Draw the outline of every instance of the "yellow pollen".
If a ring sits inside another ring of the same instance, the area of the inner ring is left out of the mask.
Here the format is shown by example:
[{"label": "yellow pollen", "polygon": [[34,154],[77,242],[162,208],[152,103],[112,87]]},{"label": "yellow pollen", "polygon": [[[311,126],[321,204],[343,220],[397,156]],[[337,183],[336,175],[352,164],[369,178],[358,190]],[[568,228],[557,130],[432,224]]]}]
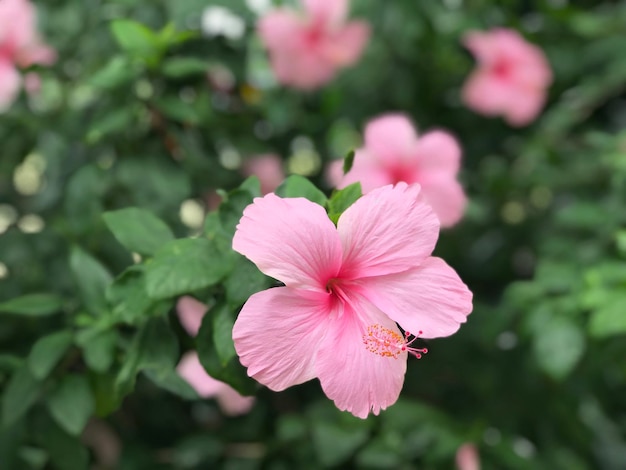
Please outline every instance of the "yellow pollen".
[{"label": "yellow pollen", "polygon": [[363,343],[368,351],[383,357],[390,357],[397,358],[402,352],[406,351],[406,340],[399,334],[390,329],[383,327],[378,324],[368,326],[366,335],[363,335]]}]

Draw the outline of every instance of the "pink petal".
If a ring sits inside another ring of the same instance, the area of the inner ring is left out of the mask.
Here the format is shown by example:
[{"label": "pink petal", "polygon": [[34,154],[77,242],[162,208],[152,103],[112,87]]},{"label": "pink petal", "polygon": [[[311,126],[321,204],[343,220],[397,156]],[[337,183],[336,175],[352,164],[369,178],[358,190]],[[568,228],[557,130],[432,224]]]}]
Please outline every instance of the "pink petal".
[{"label": "pink petal", "polygon": [[233,338],[236,350],[242,364],[249,369],[247,374],[276,392],[288,387],[308,381],[315,377],[314,365],[315,357],[328,327],[330,311],[328,294],[292,289],[288,287],[277,287],[257,293],[250,297],[242,309],[234,325]]},{"label": "pink petal", "polygon": [[346,279],[381,275],[401,272],[418,266],[432,253],[438,237],[439,221],[431,208],[420,195],[420,186],[416,184],[409,186],[404,183],[398,183],[395,187],[387,186],[373,190],[361,198],[345,211],[339,219],[337,228],[340,236],[344,252],[344,265],[342,269],[342,277]]},{"label": "pink petal", "polygon": [[477,61],[484,65],[490,65],[496,62],[499,57],[500,49],[498,46],[497,40],[493,41],[493,36],[489,33],[477,31],[470,31],[464,35],[462,42],[465,47],[473,54]]},{"label": "pink petal", "polygon": [[428,177],[424,177],[421,182],[422,190],[425,200],[430,204],[438,218],[442,227],[451,227],[461,220],[464,214],[467,201],[463,188],[457,180],[450,176],[444,174],[440,176],[432,175]]},{"label": "pink petal", "polygon": [[180,323],[190,336],[196,336],[200,328],[204,316],[207,310],[207,306],[190,296],[185,296],[178,299],[176,307],[177,312]]},{"label": "pink petal", "polygon": [[328,334],[319,352],[315,368],[325,394],[332,400],[339,409],[347,411],[360,418],[366,418],[370,412],[376,415],[381,411],[396,402],[403,385],[407,361],[407,353],[398,351],[396,357],[387,357],[369,350],[364,342],[368,337],[368,327],[378,327],[380,331],[386,332],[387,336],[404,341],[395,323],[366,301],[356,297],[351,299],[352,308],[328,325]]},{"label": "pink petal", "polygon": [[257,25],[258,32],[262,41],[269,50],[282,50],[294,44],[294,39],[302,35],[305,27],[301,18],[294,12],[287,10],[274,10],[260,19]]},{"label": "pink petal", "polygon": [[261,193],[266,194],[273,191],[281,184],[285,177],[282,165],[282,159],[278,156],[274,154],[269,154],[265,155],[260,155],[246,161],[243,166],[243,173],[247,176],[254,175],[258,177],[261,185]]},{"label": "pink petal", "polygon": [[388,166],[395,166],[400,165],[412,159],[415,153],[417,146],[417,134],[410,120],[405,115],[399,114],[388,114],[380,117],[369,122],[365,130],[365,147],[379,158]]},{"label": "pink petal", "polygon": [[417,268],[401,273],[363,279],[358,282],[362,289],[362,294],[377,307],[406,330],[414,334],[421,332],[420,337],[429,338],[449,336],[458,330],[472,310],[472,294],[453,269],[439,258],[429,257]]},{"label": "pink petal", "polygon": [[490,116],[494,116],[503,112],[516,97],[518,90],[512,82],[501,80],[485,70],[477,70],[470,75],[462,90],[462,98],[465,104],[470,108],[480,113]]},{"label": "pink petal", "polygon": [[461,149],[459,144],[455,138],[450,133],[443,131],[435,130],[425,134],[419,139],[416,152],[419,169],[420,173],[428,173],[432,172],[445,173],[455,177],[459,169],[461,156]]},{"label": "pink petal", "polygon": [[480,470],[481,467],[479,455],[475,445],[470,443],[466,443],[459,447],[456,454],[456,459],[457,470]]},{"label": "pink petal", "polygon": [[323,44],[323,55],[333,64],[340,67],[345,67],[356,63],[361,55],[370,35],[369,25],[364,22],[359,22],[355,21],[350,23],[338,31],[330,35]]},{"label": "pink petal", "polygon": [[348,0],[303,0],[304,8],[314,24],[331,28],[336,27],[344,21],[348,13]]},{"label": "pink petal", "polygon": [[[376,188],[396,182],[393,176],[374,155],[365,149],[362,149],[355,152],[354,162],[352,168],[346,175],[341,178],[337,187],[342,188],[356,182],[360,182],[364,194]],[[343,161],[339,162],[340,175],[342,173]]]},{"label": "pink petal", "polygon": [[545,92],[540,89],[520,89],[517,95],[511,100],[506,108],[503,112],[505,118],[508,123],[513,126],[523,126],[528,124],[534,120],[539,114],[545,102],[546,96]]},{"label": "pink petal", "polygon": [[271,193],[262,198],[257,198],[244,211],[233,240],[233,249],[247,257],[265,274],[283,282],[288,286],[319,290],[325,292],[326,281],[336,276],[339,270],[341,261],[341,246],[337,231],[322,207],[304,198],[280,198]]},{"label": "pink petal", "polygon": [[17,70],[13,67],[11,63],[0,58],[0,113],[6,111],[17,98],[21,85],[21,78]]},{"label": "pink petal", "polygon": [[200,363],[197,353],[190,351],[183,356],[177,367],[178,374],[187,382],[192,386],[199,396],[206,398],[216,396],[222,389],[224,384],[208,375]]},{"label": "pink petal", "polygon": [[221,409],[226,415],[233,416],[242,415],[248,413],[252,408],[255,402],[255,398],[240,395],[236,390],[224,383],[222,383],[222,387],[216,397],[218,403]]}]

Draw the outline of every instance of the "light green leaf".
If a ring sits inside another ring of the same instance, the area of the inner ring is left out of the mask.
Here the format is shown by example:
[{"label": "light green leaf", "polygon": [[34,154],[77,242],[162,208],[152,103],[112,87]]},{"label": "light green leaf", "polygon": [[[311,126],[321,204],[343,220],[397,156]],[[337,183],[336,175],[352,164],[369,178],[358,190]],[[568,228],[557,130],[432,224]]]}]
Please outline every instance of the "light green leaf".
[{"label": "light green leaf", "polygon": [[94,315],[98,315],[107,311],[107,303],[105,297],[105,293],[108,286],[112,281],[112,277],[100,262],[84,251],[80,248],[74,247],[71,252],[70,259],[70,265],[81,296],[86,308]]},{"label": "light green leaf", "polygon": [[361,184],[357,182],[333,193],[327,203],[329,218],[336,224],[342,213],[362,196]]},{"label": "light green leaf", "polygon": [[162,112],[165,117],[180,122],[192,124],[200,124],[200,117],[197,111],[192,104],[182,100],[178,97],[170,96],[166,96],[156,100],[154,104],[158,110]]},{"label": "light green leaf", "polygon": [[80,336],[77,336],[77,340],[83,351],[84,359],[89,368],[98,372],[104,372],[108,370],[112,364],[114,359],[115,350],[118,338],[117,332],[113,330],[107,330],[105,331],[100,331],[93,335],[82,335],[83,340],[79,340]]},{"label": "light green leaf", "polygon": [[60,331],[43,337],[36,342],[32,348],[28,357],[27,362],[29,368],[35,378],[41,380],[45,379],[65,354],[72,344],[73,336],[72,331]]},{"label": "light green leaf", "polygon": [[30,294],[19,297],[0,303],[0,313],[15,314],[25,316],[44,316],[54,314],[60,310],[62,303],[61,298],[53,294],[45,294]]},{"label": "light green leaf", "polygon": [[119,242],[130,251],[149,256],[153,255],[161,246],[175,238],[169,227],[160,219],[148,211],[133,207],[103,213],[103,218],[106,224]]},{"label": "light green leaf", "polygon": [[161,47],[161,42],[157,34],[144,25],[131,20],[126,20],[120,19],[112,22],[110,26],[112,34],[121,49],[133,56],[147,60],[149,62],[155,61],[162,52]]},{"label": "light green leaf", "polygon": [[111,285],[107,288],[106,297],[113,310],[113,316],[116,322],[122,322],[130,324],[136,324],[141,322],[150,312],[153,308],[154,302],[148,295],[146,290],[145,275],[145,265],[134,265],[125,270],[121,275],[117,277]]},{"label": "light green leaf", "polygon": [[89,83],[98,88],[109,90],[114,89],[131,81],[138,75],[138,70],[132,65],[131,65],[126,57],[116,56],[110,60],[99,70],[93,75],[89,81]]},{"label": "light green leaf", "polygon": [[216,284],[232,269],[231,261],[227,254],[217,248],[210,240],[203,238],[176,240],[167,244],[159,250],[151,262],[146,265],[146,287],[149,296],[154,299],[163,299],[184,294]]},{"label": "light green leaf", "polygon": [[190,76],[203,74],[207,72],[209,65],[206,60],[200,59],[193,57],[173,57],[165,60],[163,63],[162,70],[165,76],[172,78],[184,78]]},{"label": "light green leaf", "polygon": [[48,398],[47,403],[48,409],[55,420],[68,434],[77,436],[81,433],[94,410],[94,399],[88,382],[86,377],[79,375],[68,375],[62,379],[60,383]]},{"label": "light green leaf", "polygon": [[562,317],[553,317],[545,322],[541,327],[536,329],[534,334],[533,351],[538,365],[548,374],[557,380],[563,379],[570,373],[584,353],[585,347],[585,338],[580,328],[569,319]]},{"label": "light green leaf", "polygon": [[301,197],[307,198],[311,201],[323,206],[327,203],[327,199],[323,192],[322,192],[306,178],[299,175],[291,175],[285,179],[285,181],[276,189],[276,194],[282,197],[290,198]]},{"label": "light green leaf", "polygon": [[626,334],[626,312],[625,308],[626,302],[626,296],[623,297],[605,305],[592,313],[590,318],[589,331],[592,336],[600,338],[622,334]]}]

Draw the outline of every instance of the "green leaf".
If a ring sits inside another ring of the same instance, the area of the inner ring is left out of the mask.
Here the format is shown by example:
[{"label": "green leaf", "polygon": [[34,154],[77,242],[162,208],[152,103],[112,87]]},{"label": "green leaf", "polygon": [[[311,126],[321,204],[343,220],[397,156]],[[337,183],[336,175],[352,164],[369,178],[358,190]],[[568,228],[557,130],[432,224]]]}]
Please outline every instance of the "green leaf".
[{"label": "green leaf", "polygon": [[161,46],[161,42],[157,34],[144,25],[131,20],[124,20],[120,19],[112,22],[110,26],[111,32],[116,41],[122,50],[135,57],[145,59],[148,63],[153,64],[157,61],[162,51]]},{"label": "green leaf", "polygon": [[230,304],[234,306],[239,306],[246,302],[251,295],[265,289],[269,288],[272,282],[271,279],[264,275],[254,264],[244,257],[240,255],[235,262],[234,268],[224,282],[224,286],[226,291],[226,296]]},{"label": "green leaf", "polygon": [[41,294],[30,294],[19,297],[0,303],[0,313],[13,314],[25,316],[44,316],[53,314],[61,310],[62,302],[61,298],[53,294]]},{"label": "green leaf", "polygon": [[57,425],[55,421],[47,413],[44,412],[35,414],[34,424],[35,430],[35,441],[40,445],[48,452],[51,461],[55,470],[87,470],[89,467],[89,453],[77,437],[70,435]]},{"label": "green leaf", "polygon": [[104,66],[93,75],[89,81],[89,83],[95,87],[107,90],[111,90],[127,83],[136,78],[138,74],[138,70],[130,63],[126,57],[116,56],[109,60]]},{"label": "green leaf", "polygon": [[354,149],[348,153],[344,159],[343,164],[343,173],[344,175],[348,173],[352,169],[354,161],[355,153]]},{"label": "green leaf", "polygon": [[589,326],[589,331],[591,335],[598,338],[602,338],[614,335],[626,334],[626,316],[624,308],[626,303],[623,297],[607,304],[595,311],[591,314]]},{"label": "green leaf", "polygon": [[367,441],[369,433],[368,429],[351,427],[348,429],[343,429],[336,424],[318,420],[313,425],[312,431],[313,444],[318,458],[324,466],[329,467],[340,464],[354,454],[357,449]]},{"label": "green leaf", "polygon": [[362,196],[361,184],[357,182],[337,191],[334,191],[327,203],[329,218],[336,224],[342,213]]},{"label": "green leaf", "polygon": [[[223,363],[221,356],[216,347],[216,331],[214,327],[214,313],[225,307],[218,304],[204,316],[201,327],[196,338],[197,350],[200,361],[202,365],[210,376],[228,384],[240,393],[244,395],[250,395],[254,393],[256,389],[256,383],[247,376],[245,368],[240,363],[236,355],[232,357],[227,363]],[[222,354],[226,353],[228,347],[226,344],[227,340],[232,342],[232,330],[226,338],[223,330],[220,334],[220,349]],[[220,327],[224,329],[225,321]]]},{"label": "green leaf", "polygon": [[232,311],[225,304],[221,304],[216,307],[211,309],[208,314],[212,318],[213,324],[213,340],[216,352],[221,362],[222,366],[226,366],[236,355],[234,344],[232,337],[232,332],[235,319]]},{"label": "green leaf", "polygon": [[122,245],[130,251],[149,256],[153,255],[161,246],[175,239],[175,238],[169,227],[160,219],[148,211],[133,207],[103,213],[104,221],[115,237]]},{"label": "green leaf", "polygon": [[580,328],[569,319],[562,317],[554,317],[548,320],[535,330],[533,348],[535,359],[540,367],[548,374],[556,380],[564,379],[570,373],[584,353],[585,347],[585,338]]},{"label": "green leaf", "polygon": [[195,75],[201,75],[207,72],[209,65],[205,60],[192,57],[175,57],[164,60],[162,67],[162,70],[164,75],[171,78],[183,78]]},{"label": "green leaf", "polygon": [[197,400],[199,397],[196,391],[173,369],[165,369],[159,370],[153,369],[149,369],[144,372],[145,376],[156,385],[165,390],[166,390],[187,400]]},{"label": "green leaf", "polygon": [[225,232],[229,234],[229,240],[232,240],[236,227],[239,222],[246,207],[253,202],[253,197],[251,193],[246,190],[240,189],[235,189],[227,194],[226,200],[220,204],[219,211],[219,220]]},{"label": "green leaf", "polygon": [[162,112],[164,116],[170,119],[184,123],[194,124],[195,125],[200,123],[200,117],[197,111],[192,104],[181,100],[179,97],[171,96],[166,96],[156,100],[154,104],[157,109]]},{"label": "green leaf", "polygon": [[3,426],[8,427],[17,422],[31,407],[37,400],[42,385],[40,381],[35,378],[27,367],[23,367],[15,372],[6,386],[2,400],[2,420]]},{"label": "green leaf", "polygon": [[32,348],[27,360],[27,364],[34,377],[39,380],[45,379],[65,354],[72,344],[73,338],[73,332],[65,330],[57,332],[43,337],[36,342]]},{"label": "green leaf", "polygon": [[135,265],[126,269],[108,288],[106,294],[107,299],[113,310],[113,317],[115,321],[130,324],[137,324],[143,322],[144,319],[155,311],[157,306],[154,301],[148,295],[146,290],[145,273],[145,265]]},{"label": "green leaf", "polygon": [[107,287],[112,281],[112,277],[100,262],[84,251],[80,248],[74,247],[71,252],[70,259],[70,265],[81,296],[86,308],[91,313],[95,315],[102,314],[108,310],[105,294]]},{"label": "green leaf", "polygon": [[135,119],[135,108],[131,106],[125,106],[118,109],[110,110],[95,120],[89,127],[86,134],[86,141],[90,144],[96,144],[105,137],[114,134],[126,131]]},{"label": "green leaf", "polygon": [[176,240],[167,244],[159,250],[153,259],[146,267],[146,287],[149,296],[154,299],[163,299],[184,294],[216,284],[233,268],[227,253],[217,249],[216,244],[205,238],[193,238]]},{"label": "green leaf", "polygon": [[323,192],[322,192],[306,178],[299,175],[291,175],[277,188],[276,193],[279,196],[288,198],[303,197],[322,206],[326,205],[327,199]]},{"label": "green leaf", "polygon": [[82,335],[77,335],[77,342],[83,351],[84,359],[89,368],[98,372],[105,372],[110,368],[114,360],[115,349],[117,344],[118,336],[117,332],[113,330],[99,331],[94,334]]},{"label": "green leaf", "polygon": [[259,178],[255,175],[251,175],[243,181],[240,185],[238,189],[248,192],[253,198],[261,196],[261,187]]},{"label": "green leaf", "polygon": [[47,403],[48,408],[52,416],[55,420],[68,434],[77,436],[81,433],[94,410],[94,401],[90,386],[87,380],[84,376],[74,374],[65,376],[57,387],[48,398]]}]

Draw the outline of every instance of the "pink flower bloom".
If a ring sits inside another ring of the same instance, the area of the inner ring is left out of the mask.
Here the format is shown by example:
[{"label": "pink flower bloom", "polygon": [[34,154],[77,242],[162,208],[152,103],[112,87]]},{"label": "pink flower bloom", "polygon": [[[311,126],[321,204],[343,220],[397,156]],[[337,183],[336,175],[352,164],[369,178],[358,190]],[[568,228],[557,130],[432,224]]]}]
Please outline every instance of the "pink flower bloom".
[{"label": "pink flower bloom", "polygon": [[0,112],[5,110],[16,99],[21,83],[21,79],[17,71],[17,67],[27,67],[34,64],[51,64],[55,59],[55,52],[41,42],[36,29],[35,11],[33,5],[26,0],[0,0]]},{"label": "pink flower bloom", "polygon": [[342,170],[342,161],[333,162],[329,168],[328,179],[340,189],[355,182],[360,182],[364,193],[384,185],[400,182],[420,183],[425,200],[430,204],[443,227],[450,227],[459,221],[463,215],[466,203],[466,198],[463,190],[456,178],[460,166],[461,150],[459,144],[452,135],[444,131],[431,131],[419,138],[409,119],[405,115],[395,114],[387,114],[371,121],[366,126],[364,147],[356,151],[352,169],[344,176]]},{"label": "pink flower bloom", "polygon": [[228,385],[211,377],[206,373],[199,360],[198,355],[194,352],[188,352],[183,357],[177,367],[177,372],[184,380],[188,382],[201,397],[208,398],[214,397],[224,413],[231,416],[244,414],[250,411],[255,401],[254,397],[244,397]]},{"label": "pink flower bloom", "polygon": [[476,446],[470,443],[466,443],[461,446],[457,451],[456,456],[456,464],[458,470],[480,470],[480,461]]},{"label": "pink flower bloom", "polygon": [[273,191],[282,183],[285,178],[285,174],[283,170],[281,157],[273,154],[268,154],[255,157],[246,161],[243,166],[243,172],[246,176],[257,175],[261,184],[261,191],[263,195]]},{"label": "pink flower bloom", "polygon": [[[193,387],[199,396],[206,398],[215,397],[221,409],[228,415],[238,415],[247,413],[252,407],[255,401],[254,397],[244,397],[228,385],[209,376],[201,365],[197,353],[188,351],[183,357],[177,367],[178,374]],[[177,311],[180,322],[187,332],[192,336],[196,336],[200,328],[203,317],[207,309],[205,305],[192,297],[186,296],[179,299],[177,303]]]},{"label": "pink flower bloom", "polygon": [[301,89],[314,89],[331,80],[338,69],[354,64],[360,56],[369,36],[369,26],[363,21],[346,22],[348,10],[348,0],[303,0],[305,13],[301,14],[290,9],[282,8],[270,12],[259,20],[258,28],[261,39],[269,51],[272,66],[279,82]]},{"label": "pink flower bloom", "polygon": [[335,227],[322,207],[303,198],[279,198],[273,193],[257,199],[245,209],[233,240],[233,248],[247,257],[264,273],[283,282],[286,286],[273,288],[254,294],[243,307],[234,325],[233,336],[236,350],[249,375],[276,392],[318,377],[325,393],[340,408],[364,419],[370,411],[376,414],[396,401],[403,384],[408,354],[419,356],[426,351],[413,347],[397,325],[426,338],[452,335],[472,310],[472,295],[453,269],[440,259],[430,256],[438,238],[439,222],[429,206],[419,197],[420,186],[401,184],[375,189],[360,199],[344,212]]},{"label": "pink flower bloom", "polygon": [[477,69],[471,74],[462,91],[462,98],[466,105],[479,113],[489,116],[502,115],[511,126],[522,126],[528,124],[538,115],[546,100],[547,89],[552,81],[552,74],[548,61],[540,48],[528,42],[514,30],[498,28],[487,32],[470,32],[464,36],[463,42],[478,61]]}]

